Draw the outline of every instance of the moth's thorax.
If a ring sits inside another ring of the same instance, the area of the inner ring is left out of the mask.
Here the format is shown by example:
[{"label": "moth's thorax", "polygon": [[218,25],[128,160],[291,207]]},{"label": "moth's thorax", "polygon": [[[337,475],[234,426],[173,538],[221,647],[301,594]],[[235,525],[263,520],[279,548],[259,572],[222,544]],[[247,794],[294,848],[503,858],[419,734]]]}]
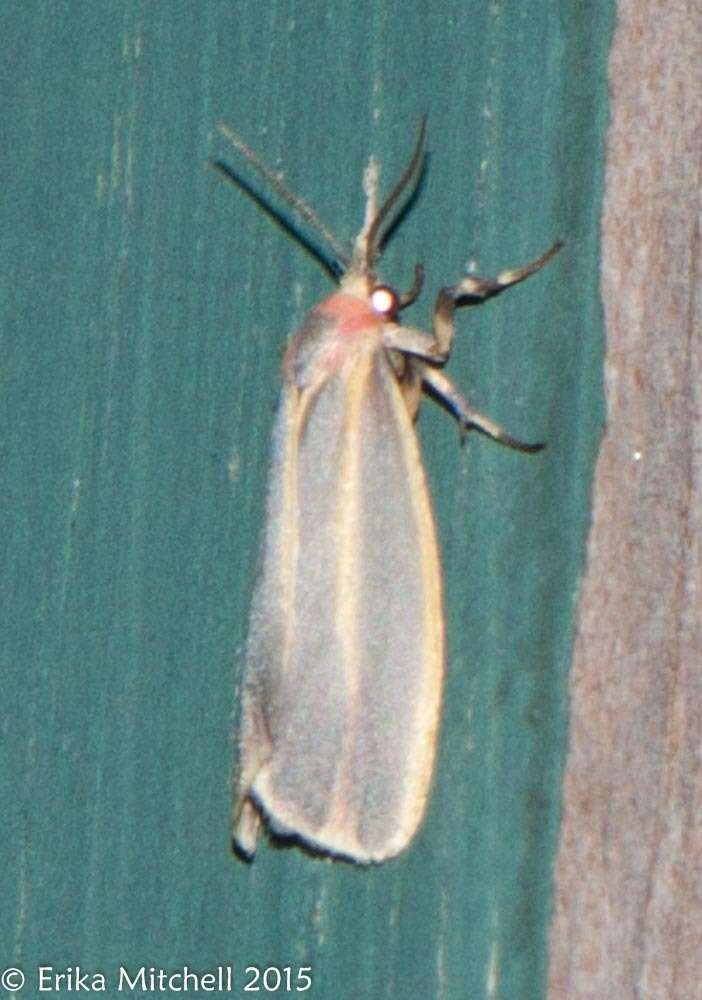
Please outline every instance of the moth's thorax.
[{"label": "moth's thorax", "polygon": [[385,318],[372,308],[367,298],[363,298],[341,290],[321,301],[314,311],[327,321],[329,337],[346,341],[364,337],[368,334],[379,333]]},{"label": "moth's thorax", "polygon": [[376,350],[382,346],[382,332],[386,317],[374,310],[369,301],[374,282],[367,276],[354,271],[342,278],[341,287],[316,305],[300,328],[295,333],[287,349],[283,364],[284,375],[300,386],[316,381],[316,377],[339,373],[348,361],[363,353]]}]

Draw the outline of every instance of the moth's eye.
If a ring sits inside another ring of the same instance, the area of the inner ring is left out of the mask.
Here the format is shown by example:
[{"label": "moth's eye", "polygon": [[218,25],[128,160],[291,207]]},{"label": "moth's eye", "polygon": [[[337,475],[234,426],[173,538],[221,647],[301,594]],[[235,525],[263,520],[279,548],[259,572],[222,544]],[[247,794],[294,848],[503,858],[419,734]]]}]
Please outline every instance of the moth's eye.
[{"label": "moth's eye", "polygon": [[393,317],[398,311],[399,303],[397,295],[393,289],[388,286],[382,285],[377,285],[370,294],[370,303],[371,307],[376,313],[389,318]]}]

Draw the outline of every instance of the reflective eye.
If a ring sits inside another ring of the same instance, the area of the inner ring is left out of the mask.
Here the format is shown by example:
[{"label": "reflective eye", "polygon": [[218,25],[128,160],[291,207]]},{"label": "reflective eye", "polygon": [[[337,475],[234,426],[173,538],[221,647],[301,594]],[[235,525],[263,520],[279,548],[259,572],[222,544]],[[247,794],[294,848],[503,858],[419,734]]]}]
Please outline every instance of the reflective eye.
[{"label": "reflective eye", "polygon": [[388,286],[380,285],[374,288],[370,295],[370,304],[373,310],[380,315],[389,317],[393,316],[398,310],[399,303],[398,298],[394,290]]}]

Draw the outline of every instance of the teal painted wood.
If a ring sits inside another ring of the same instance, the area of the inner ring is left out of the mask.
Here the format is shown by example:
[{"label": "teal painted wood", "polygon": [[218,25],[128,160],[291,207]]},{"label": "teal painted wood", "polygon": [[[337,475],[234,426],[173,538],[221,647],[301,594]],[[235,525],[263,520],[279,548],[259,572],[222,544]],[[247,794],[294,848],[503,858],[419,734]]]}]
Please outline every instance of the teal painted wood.
[{"label": "teal painted wood", "polygon": [[[5,48],[0,249],[2,328],[2,635],[2,964],[22,967],[33,985],[38,964],[102,971],[116,996],[118,969],[233,966],[239,992],[247,964],[312,966],[314,997],[542,997],[551,879],[566,734],[566,686],[573,605],[582,560],[589,482],[601,424],[601,322],[597,278],[606,56],[612,5],[439,3],[413,13],[406,4],[201,3],[5,3],[0,15]],[[548,270],[481,309],[462,316],[450,373],[479,407],[522,437],[549,441],[540,457],[516,455],[474,435],[461,450],[454,425],[429,402],[419,418],[445,561],[449,658],[439,765],[427,823],[408,854],[368,871],[263,846],[253,867],[227,856],[232,717],[261,522],[268,447],[281,349],[289,333],[329,286],[323,273],[250,203],[207,168],[208,156],[237,161],[213,130],[218,117],[233,123],[343,237],[355,235],[362,218],[361,172],[372,150],[390,179],[402,168],[424,111],[429,113],[431,159],[422,195],[388,250],[382,275],[404,287],[417,259],[427,266],[427,291],[408,319],[426,325],[437,286],[456,279],[470,259],[485,273],[530,259],[560,236],[568,246]]]}]

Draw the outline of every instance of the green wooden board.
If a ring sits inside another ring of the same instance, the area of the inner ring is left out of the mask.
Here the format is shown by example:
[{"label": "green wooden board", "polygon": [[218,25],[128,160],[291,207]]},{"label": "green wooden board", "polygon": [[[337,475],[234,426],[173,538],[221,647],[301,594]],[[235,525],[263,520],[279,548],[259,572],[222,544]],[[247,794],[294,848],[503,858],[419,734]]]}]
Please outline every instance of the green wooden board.
[{"label": "green wooden board", "polygon": [[[23,969],[27,996],[38,995],[38,966],[102,973],[108,996],[118,996],[119,970],[234,967],[233,995],[243,995],[246,966],[311,966],[314,998],[536,998],[544,995],[552,867],[567,730],[566,693],[574,607],[588,517],[588,490],[602,419],[598,244],[611,4],[438,2],[434,4],[185,2],[72,3],[5,0],[1,10],[3,121],[0,247],[2,490],[2,705],[0,966]],[[388,249],[382,276],[405,287],[417,260],[425,262],[428,288],[407,319],[426,327],[436,288],[459,277],[470,260],[485,274],[529,260],[560,236],[568,246],[546,271],[484,307],[462,315],[449,372],[477,406],[526,440],[547,439],[548,449],[536,458],[516,454],[473,434],[461,449],[455,426],[429,401],[419,418],[445,562],[449,656],[440,756],[428,820],[408,853],[378,868],[361,869],[263,845],[252,867],[228,856],[233,712],[262,520],[268,444],[284,340],[329,286],[324,273],[248,200],[207,167],[213,157],[247,172],[214,129],[220,117],[238,129],[343,238],[354,236],[362,220],[361,174],[370,151],[379,156],[387,183],[406,164],[421,113],[428,112],[430,160],[421,196]]]}]

